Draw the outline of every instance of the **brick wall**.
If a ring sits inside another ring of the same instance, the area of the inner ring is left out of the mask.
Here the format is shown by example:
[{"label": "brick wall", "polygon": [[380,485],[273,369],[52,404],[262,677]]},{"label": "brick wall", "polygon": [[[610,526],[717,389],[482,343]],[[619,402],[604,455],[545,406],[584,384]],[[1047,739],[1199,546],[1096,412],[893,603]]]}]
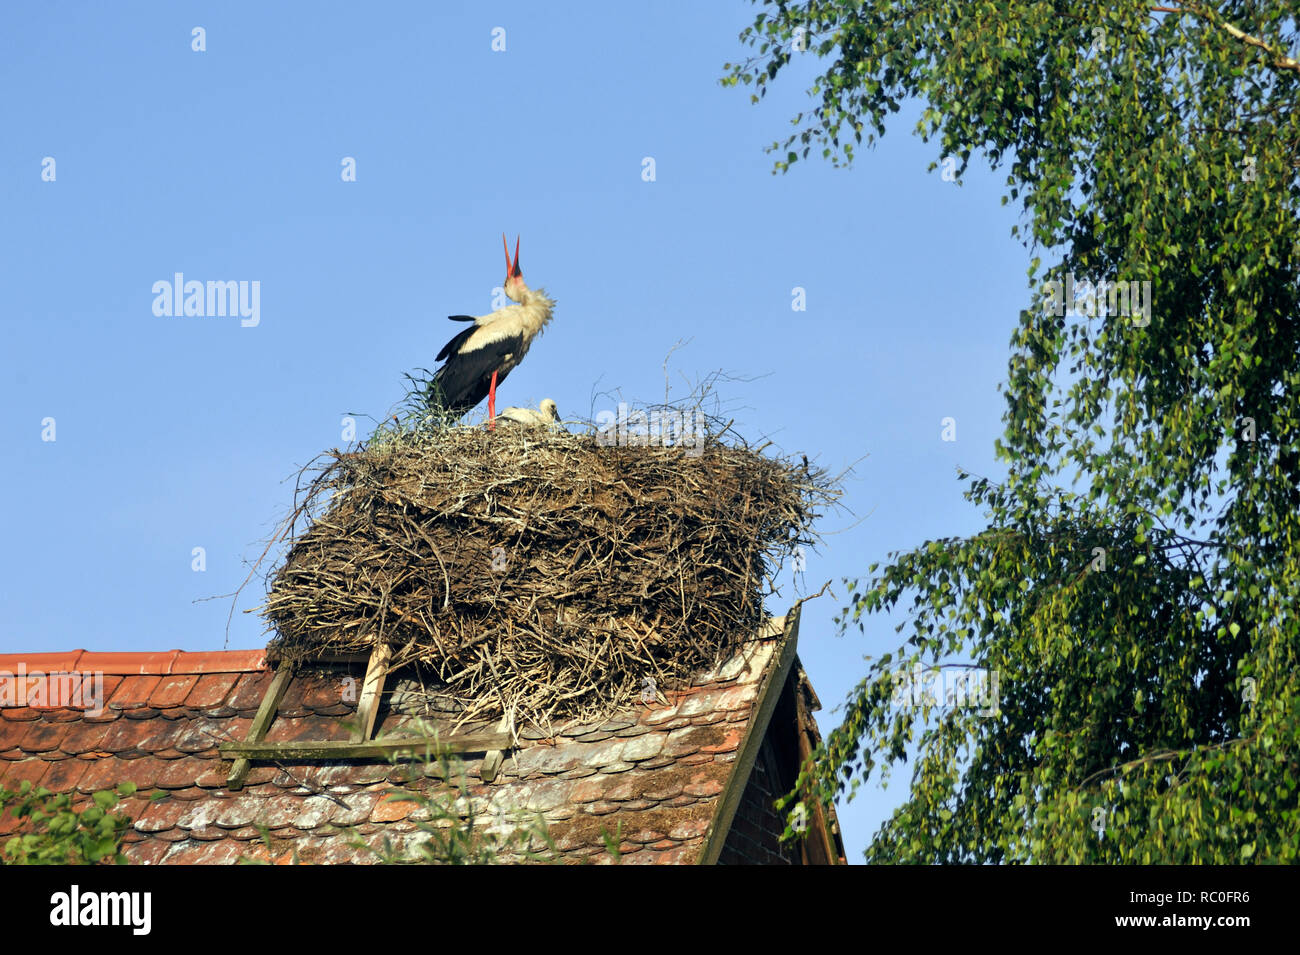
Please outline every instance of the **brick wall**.
[{"label": "brick wall", "polygon": [[778,838],[785,828],[784,820],[773,804],[774,800],[787,792],[777,785],[772,771],[775,765],[772,746],[765,740],[754,766],[726,841],[719,856],[718,865],[754,864],[781,865],[801,864],[801,855],[794,844],[781,845]]}]

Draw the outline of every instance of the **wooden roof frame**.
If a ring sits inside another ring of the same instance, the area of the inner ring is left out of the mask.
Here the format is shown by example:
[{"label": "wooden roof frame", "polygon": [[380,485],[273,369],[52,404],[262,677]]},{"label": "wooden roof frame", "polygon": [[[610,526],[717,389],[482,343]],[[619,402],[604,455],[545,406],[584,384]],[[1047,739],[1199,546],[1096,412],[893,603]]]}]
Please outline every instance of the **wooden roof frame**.
[{"label": "wooden roof frame", "polygon": [[[261,702],[244,741],[224,743],[217,747],[223,759],[233,759],[233,765],[227,779],[227,788],[232,791],[242,789],[253,761],[306,760],[330,760],[368,758],[387,758],[408,759],[449,754],[485,753],[490,766],[499,766],[514,741],[503,725],[497,732],[480,732],[441,737],[372,737],[385,681],[390,669],[391,645],[380,643],[370,653],[361,696],[358,701],[357,724],[351,741],[332,740],[315,742],[269,743],[264,741],[290,680],[293,668],[289,661],[279,659],[271,684]],[[496,772],[491,771],[483,780],[489,783]]]}]

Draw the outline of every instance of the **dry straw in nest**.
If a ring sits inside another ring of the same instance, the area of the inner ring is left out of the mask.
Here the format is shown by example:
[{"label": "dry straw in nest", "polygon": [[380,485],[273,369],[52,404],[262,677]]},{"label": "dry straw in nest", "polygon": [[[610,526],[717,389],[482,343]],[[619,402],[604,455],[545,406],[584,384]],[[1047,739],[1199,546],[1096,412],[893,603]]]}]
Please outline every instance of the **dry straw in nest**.
[{"label": "dry straw in nest", "polygon": [[263,613],[278,632],[270,647],[289,660],[370,649],[379,639],[393,646],[392,668],[418,662],[430,669],[464,721],[511,719],[544,727],[556,720],[593,720],[690,680],[700,671],[715,666],[758,631],[773,573],[795,546],[814,543],[810,530],[818,508],[836,499],[821,472],[700,433],[697,447],[607,446],[598,435],[511,428],[388,428],[357,453],[333,452],[316,470],[294,515],[314,515],[303,531],[287,523],[288,556],[271,580]]}]

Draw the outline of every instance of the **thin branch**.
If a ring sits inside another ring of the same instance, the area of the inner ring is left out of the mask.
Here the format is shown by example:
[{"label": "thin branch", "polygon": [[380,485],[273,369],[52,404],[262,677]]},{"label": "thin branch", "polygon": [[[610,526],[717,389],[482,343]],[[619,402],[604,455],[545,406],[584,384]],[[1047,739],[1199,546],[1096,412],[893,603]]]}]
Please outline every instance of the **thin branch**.
[{"label": "thin branch", "polygon": [[1261,50],[1268,54],[1272,59],[1269,65],[1276,69],[1293,71],[1300,74],[1300,61],[1285,55],[1264,41],[1247,33],[1227,22],[1214,11],[1195,3],[1187,3],[1174,7],[1158,6],[1150,8],[1152,12],[1179,14],[1189,13],[1200,18],[1215,27],[1224,31],[1234,38],[1247,45]]}]

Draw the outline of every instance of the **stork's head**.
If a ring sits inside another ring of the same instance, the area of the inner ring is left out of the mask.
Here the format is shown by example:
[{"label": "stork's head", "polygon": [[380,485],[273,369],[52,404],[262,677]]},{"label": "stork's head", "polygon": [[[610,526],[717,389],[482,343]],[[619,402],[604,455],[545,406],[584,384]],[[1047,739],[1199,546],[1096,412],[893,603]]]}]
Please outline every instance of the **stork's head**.
[{"label": "stork's head", "polygon": [[503,288],[507,296],[517,302],[521,300],[522,294],[527,288],[523,281],[522,274],[519,264],[519,239],[517,235],[514,257],[512,261],[506,237],[503,232],[503,246],[505,254],[507,273]]},{"label": "stork's head", "polygon": [[549,398],[540,401],[539,408],[544,418],[551,422],[559,421],[559,415],[556,402]]}]

